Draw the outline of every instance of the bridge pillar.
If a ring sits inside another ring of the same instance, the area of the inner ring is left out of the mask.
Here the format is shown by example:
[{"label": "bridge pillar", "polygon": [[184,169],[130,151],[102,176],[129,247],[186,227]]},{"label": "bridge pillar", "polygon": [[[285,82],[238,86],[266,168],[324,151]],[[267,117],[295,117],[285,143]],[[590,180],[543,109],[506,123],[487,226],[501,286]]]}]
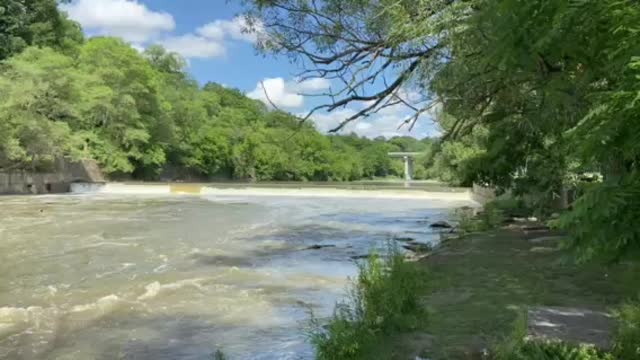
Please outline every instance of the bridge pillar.
[{"label": "bridge pillar", "polygon": [[405,179],[405,181],[411,181],[413,178],[413,161],[412,157],[408,156],[403,156],[404,161]]}]

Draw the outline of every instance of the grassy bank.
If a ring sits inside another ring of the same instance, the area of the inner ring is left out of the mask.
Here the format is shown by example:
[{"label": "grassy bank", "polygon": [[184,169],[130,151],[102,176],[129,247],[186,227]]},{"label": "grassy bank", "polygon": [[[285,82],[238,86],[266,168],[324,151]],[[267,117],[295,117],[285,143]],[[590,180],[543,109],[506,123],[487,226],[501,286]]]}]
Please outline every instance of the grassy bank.
[{"label": "grassy bank", "polygon": [[[410,326],[376,328],[366,322],[359,322],[358,334],[376,333],[375,337],[361,342],[354,351],[333,356],[323,356],[324,352],[319,353],[321,359],[413,359],[418,356],[435,360],[444,359],[479,359],[484,349],[493,349],[511,337],[518,318],[531,306],[550,306],[573,307],[608,311],[638,296],[640,271],[636,264],[605,265],[601,264],[575,265],[569,254],[557,249],[555,242],[533,242],[522,231],[502,230],[447,241],[428,258],[416,263],[402,263],[404,276],[421,276],[420,281],[402,280],[411,285],[411,291],[401,293],[415,300],[418,305],[400,313],[405,318],[420,320]],[[382,279],[376,294],[368,295],[365,286],[355,299],[400,294],[393,284],[393,267]],[[340,332],[334,332],[335,321],[316,343],[319,349],[335,340],[334,333],[344,334],[347,322],[341,321]],[[366,307],[371,300],[356,303],[355,309],[364,309],[370,319],[381,309]],[[638,336],[636,324],[626,330],[626,337]],[[630,308],[626,310],[628,319],[639,316]],[[382,295],[386,290],[390,294]],[[356,338],[360,335],[352,334]]]}]

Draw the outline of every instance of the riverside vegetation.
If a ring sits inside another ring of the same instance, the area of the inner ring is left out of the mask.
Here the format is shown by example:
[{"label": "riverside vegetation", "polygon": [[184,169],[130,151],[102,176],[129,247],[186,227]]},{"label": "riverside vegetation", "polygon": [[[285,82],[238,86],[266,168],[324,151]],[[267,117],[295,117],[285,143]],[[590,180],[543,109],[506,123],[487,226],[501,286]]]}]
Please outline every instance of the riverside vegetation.
[{"label": "riverside vegetation", "polygon": [[[239,91],[212,82],[201,86],[186,72],[186,61],[177,54],[168,52],[159,46],[150,46],[142,54],[120,39],[108,37],[85,38],[79,25],[59,11],[55,0],[7,0],[0,4],[0,135],[0,171],[28,170],[33,171],[50,171],[55,159],[62,157],[95,159],[106,174],[113,178],[130,178],[143,180],[174,179],[210,180],[215,179],[301,181],[345,181],[369,178],[404,176],[402,162],[388,158],[389,151],[424,151],[431,146],[432,139],[417,140],[410,137],[368,139],[354,135],[326,136],[317,131],[310,121],[302,124],[298,117],[282,111],[271,111],[263,103],[249,98]],[[426,168],[417,165],[416,178],[427,178]]]},{"label": "riverside vegetation", "polygon": [[[410,126],[436,108],[435,120],[443,133],[424,163],[442,180],[454,184],[476,183],[496,188],[499,194],[508,194],[519,209],[567,234],[560,248],[543,255],[531,251],[531,244],[517,235],[500,230],[448,242],[426,262],[432,295],[424,296],[424,306],[434,309],[426,321],[438,358],[464,358],[459,351],[448,357],[446,349],[456,348],[458,339],[473,342],[470,333],[491,338],[506,336],[516,318],[508,305],[592,305],[600,308],[618,306],[620,326],[611,355],[561,344],[516,343],[500,356],[507,359],[561,359],[640,359],[640,340],[637,298],[640,287],[635,269],[640,259],[640,145],[640,3],[632,0],[382,0],[378,1],[246,0],[248,20],[263,34],[258,48],[267,53],[283,53],[300,62],[306,75],[328,77],[343,85],[335,88],[331,102],[317,108],[318,112],[353,105],[363,109],[339,125],[335,130],[397,103],[410,103],[415,114],[404,121]],[[499,223],[499,204],[489,205],[480,219],[468,216],[463,220],[469,232],[486,231]],[[393,336],[384,336],[390,342],[378,341],[377,358],[394,358],[383,350],[394,349]],[[436,297],[448,288],[467,300]]]},{"label": "riverside vegetation", "polygon": [[[417,354],[437,358],[465,358],[469,344],[501,341],[512,336],[511,346],[495,346],[495,356],[507,359],[547,358],[556,359],[640,358],[637,264],[640,252],[640,100],[640,4],[634,0],[243,0],[251,28],[264,33],[257,47],[267,53],[285,54],[307,66],[304,76],[329,78],[345,86],[332,94],[333,102],[317,109],[330,111],[355,104],[359,110],[334,130],[393,105],[406,103],[416,114],[404,121],[409,127],[433,109],[443,137],[422,142],[427,155],[420,161],[423,174],[457,185],[480,183],[510,194],[526,213],[544,221],[558,215],[551,224],[567,234],[563,247],[548,253],[531,252],[531,244],[512,232],[497,230],[445,242],[427,261],[406,265],[390,263],[364,265],[350,301],[338,307],[327,332],[311,332],[320,357],[361,358],[372,353],[383,359]],[[393,144],[412,140],[370,140],[349,136],[325,136],[286,113],[271,110],[237,92],[212,83],[200,88],[185,72],[184,60],[155,46],[141,54],[120,40],[112,38],[85,39],[78,25],[66,19],[53,0],[6,0],[0,7],[0,168],[45,170],[56,156],[95,158],[110,175],[152,179],[168,174],[263,180],[344,180],[399,174],[385,154],[389,150],[417,150]],[[617,306],[620,326],[610,354],[566,344],[525,342],[510,332],[518,318],[518,308],[537,304],[546,305]],[[471,232],[492,228],[499,217],[488,207],[482,220],[467,218]],[[388,281],[405,273],[407,292]],[[399,303],[388,304],[392,292],[403,294]],[[427,275],[419,275],[414,267],[426,267]],[[395,314],[387,313],[379,304],[390,305]],[[427,355],[419,348],[431,343]],[[415,317],[427,308],[427,318]]]},{"label": "riverside vegetation", "polygon": [[[508,211],[503,203],[487,206],[495,214],[470,217],[465,210],[456,213],[465,214],[458,237],[449,237],[427,257],[416,262],[409,262],[392,249],[389,256],[374,255],[360,266],[360,273],[347,292],[347,300],[338,304],[332,318],[322,321],[314,319],[310,339],[316,347],[319,359],[454,359],[539,360],[634,360],[640,358],[640,304],[636,299],[640,266],[633,262],[606,264],[595,262],[577,263],[572,259],[574,251],[552,243],[545,243],[544,251],[539,251],[541,244],[532,243],[519,231],[495,226],[495,219],[504,218],[501,211]],[[612,311],[616,320],[612,348],[604,350],[589,346],[552,340],[546,341],[526,341],[526,310],[536,306],[599,309]]]}]

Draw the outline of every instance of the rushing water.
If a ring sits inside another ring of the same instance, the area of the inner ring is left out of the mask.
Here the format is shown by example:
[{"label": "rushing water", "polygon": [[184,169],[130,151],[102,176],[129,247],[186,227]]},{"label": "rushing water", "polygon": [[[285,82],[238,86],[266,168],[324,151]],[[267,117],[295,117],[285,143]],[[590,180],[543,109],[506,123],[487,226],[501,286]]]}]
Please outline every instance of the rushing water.
[{"label": "rushing water", "polygon": [[[231,359],[307,359],[314,357],[303,329],[311,308],[320,317],[330,314],[334,304],[343,294],[349,276],[355,274],[355,264],[351,257],[368,253],[370,249],[381,246],[393,235],[410,236],[422,241],[433,241],[437,236],[428,230],[427,222],[446,218],[452,203],[422,200],[318,198],[253,198],[202,196],[147,197],[137,196],[83,196],[0,197],[0,359],[209,359],[220,346]],[[315,244],[336,246],[319,250],[305,250]]]}]

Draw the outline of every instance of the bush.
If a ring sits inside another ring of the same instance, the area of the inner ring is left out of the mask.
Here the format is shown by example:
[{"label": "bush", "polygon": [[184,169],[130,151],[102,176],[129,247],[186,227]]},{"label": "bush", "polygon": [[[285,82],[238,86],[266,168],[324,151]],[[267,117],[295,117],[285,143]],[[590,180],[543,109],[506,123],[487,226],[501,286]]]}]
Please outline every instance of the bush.
[{"label": "bush", "polygon": [[421,321],[426,318],[426,313],[420,306],[418,298],[422,285],[425,280],[424,273],[413,264],[407,263],[396,248],[390,247],[389,254],[383,257],[374,254],[365,262],[359,265],[359,276],[350,286],[346,300],[336,305],[333,315],[326,324],[312,316],[310,339],[316,350],[317,360],[329,359],[334,360],[367,358],[367,354],[382,336],[417,328]]},{"label": "bush", "polygon": [[486,231],[498,228],[504,223],[505,218],[503,212],[499,207],[495,206],[493,202],[491,202],[485,205],[484,209],[476,214],[474,210],[469,208],[464,208],[456,209],[453,214],[453,217],[456,221],[459,231],[464,234],[481,231]]},{"label": "bush", "polygon": [[616,315],[618,322],[618,328],[616,332],[615,341],[613,351],[617,358],[627,360],[640,360],[640,302],[624,304],[616,313]]},{"label": "bush", "polygon": [[532,215],[533,211],[527,204],[525,200],[519,197],[504,196],[506,197],[501,197],[494,200],[487,205],[492,207],[502,212],[504,216],[515,217],[528,217]]}]

